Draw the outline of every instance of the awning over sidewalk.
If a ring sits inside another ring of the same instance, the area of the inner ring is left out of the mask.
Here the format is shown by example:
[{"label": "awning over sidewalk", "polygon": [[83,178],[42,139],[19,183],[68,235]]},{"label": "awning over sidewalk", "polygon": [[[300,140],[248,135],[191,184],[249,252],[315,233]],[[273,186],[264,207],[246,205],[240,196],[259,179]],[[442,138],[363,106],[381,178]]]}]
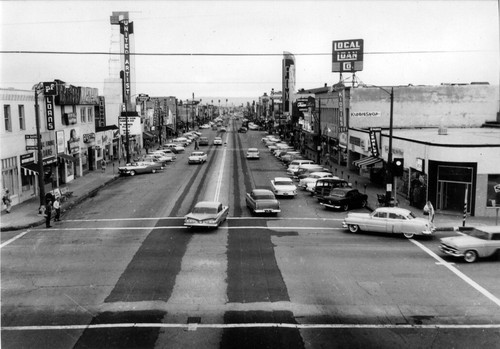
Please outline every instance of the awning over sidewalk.
[{"label": "awning over sidewalk", "polygon": [[34,163],[27,163],[25,164],[21,164],[22,169],[23,168],[25,175],[37,175],[38,173],[38,164]]},{"label": "awning over sidewalk", "polygon": [[63,159],[67,162],[74,162],[78,161],[78,158],[71,155],[65,154],[58,154],[58,157]]},{"label": "awning over sidewalk", "polygon": [[371,157],[366,157],[362,159],[354,161],[353,164],[358,167],[364,167],[371,166],[377,163],[382,162],[382,159],[376,157],[370,156]]},{"label": "awning over sidewalk", "polygon": [[147,131],[144,131],[143,133],[143,137],[145,138],[154,139],[155,137],[155,135]]}]

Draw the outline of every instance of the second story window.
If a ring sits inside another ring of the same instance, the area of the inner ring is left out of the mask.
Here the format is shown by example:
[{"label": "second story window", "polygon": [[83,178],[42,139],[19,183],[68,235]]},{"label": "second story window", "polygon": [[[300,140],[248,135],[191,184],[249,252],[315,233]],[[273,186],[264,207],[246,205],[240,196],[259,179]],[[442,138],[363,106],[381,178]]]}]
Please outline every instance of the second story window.
[{"label": "second story window", "polygon": [[10,105],[4,105],[4,120],[5,130],[11,132],[12,132],[12,127],[11,112]]},{"label": "second story window", "polygon": [[86,123],[86,109],[87,108],[83,107],[81,108],[80,109],[81,119],[81,123]]},{"label": "second story window", "polygon": [[25,116],[24,105],[18,105],[19,121],[19,125],[21,130],[25,130],[26,129],[25,120]]},{"label": "second story window", "polygon": [[89,124],[91,122],[93,122],[93,107],[89,107],[91,108],[88,108],[88,120]]}]

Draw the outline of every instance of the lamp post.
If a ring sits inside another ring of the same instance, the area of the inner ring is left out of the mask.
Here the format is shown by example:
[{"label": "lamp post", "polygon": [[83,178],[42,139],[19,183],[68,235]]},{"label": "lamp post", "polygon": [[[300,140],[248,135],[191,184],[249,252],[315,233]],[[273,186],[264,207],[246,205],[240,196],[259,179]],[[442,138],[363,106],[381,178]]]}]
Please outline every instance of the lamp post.
[{"label": "lamp post", "polygon": [[43,161],[42,146],[42,142],[40,128],[39,102],[38,104],[39,89],[44,86],[40,83],[34,86],[35,100],[35,112],[36,126],[37,148],[37,152],[38,174],[39,194],[40,206],[45,205],[45,191],[44,172]]}]

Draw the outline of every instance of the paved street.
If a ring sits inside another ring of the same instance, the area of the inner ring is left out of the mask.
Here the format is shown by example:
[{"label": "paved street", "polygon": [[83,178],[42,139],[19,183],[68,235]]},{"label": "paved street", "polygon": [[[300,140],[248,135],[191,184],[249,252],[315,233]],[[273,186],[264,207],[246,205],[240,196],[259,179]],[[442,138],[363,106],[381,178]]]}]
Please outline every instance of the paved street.
[{"label": "paved street", "polygon": [[[366,233],[351,234],[340,226],[345,213],[326,210],[314,198],[302,191],[294,199],[280,199],[282,211],[277,217],[253,216],[245,206],[245,193],[254,187],[269,187],[270,179],[284,174],[283,166],[261,144],[262,132],[236,133],[237,121],[222,135],[225,145],[207,146],[208,162],[201,165],[187,165],[187,158],[192,146],[161,173],[117,178],[65,213],[61,222],[48,229],[41,226],[24,231],[2,232],[2,348],[314,348],[377,347],[384,348],[473,347],[496,348],[500,340],[500,273],[497,257],[469,264],[443,256],[438,250],[439,238],[459,234],[449,229],[437,232],[435,238],[410,240],[400,236]],[[190,229],[183,226],[183,217],[200,200],[218,200],[230,206],[229,219],[218,229]],[[262,157],[257,161],[247,161],[243,154],[249,146],[260,147]],[[440,216],[437,221],[447,227],[460,226],[461,218]],[[204,130],[211,141],[216,131]]]}]

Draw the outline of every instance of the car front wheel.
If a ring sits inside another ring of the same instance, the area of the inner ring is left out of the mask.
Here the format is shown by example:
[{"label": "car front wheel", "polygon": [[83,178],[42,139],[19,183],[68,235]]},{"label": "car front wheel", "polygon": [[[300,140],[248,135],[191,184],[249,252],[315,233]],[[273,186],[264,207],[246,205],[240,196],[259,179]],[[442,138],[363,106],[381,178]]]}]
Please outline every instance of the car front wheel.
[{"label": "car front wheel", "polygon": [[133,176],[137,173],[135,171],[131,171],[130,174],[130,176]]},{"label": "car front wheel", "polygon": [[358,225],[351,224],[349,225],[348,226],[348,230],[352,233],[356,233],[360,230]]},{"label": "car front wheel", "polygon": [[343,212],[344,211],[348,211],[349,209],[349,205],[347,204],[343,204],[342,207]]},{"label": "car front wheel", "polygon": [[367,203],[367,201],[366,200],[362,200],[361,202],[361,206],[362,208],[366,207]]},{"label": "car front wheel", "polygon": [[469,250],[465,252],[464,256],[464,260],[469,263],[472,263],[476,261],[477,259],[477,252],[476,252],[472,250]]},{"label": "car front wheel", "polygon": [[156,169],[152,169],[152,172],[153,174],[156,173]]},{"label": "car front wheel", "polygon": [[414,233],[404,233],[404,236],[409,239],[413,238],[414,237]]}]

